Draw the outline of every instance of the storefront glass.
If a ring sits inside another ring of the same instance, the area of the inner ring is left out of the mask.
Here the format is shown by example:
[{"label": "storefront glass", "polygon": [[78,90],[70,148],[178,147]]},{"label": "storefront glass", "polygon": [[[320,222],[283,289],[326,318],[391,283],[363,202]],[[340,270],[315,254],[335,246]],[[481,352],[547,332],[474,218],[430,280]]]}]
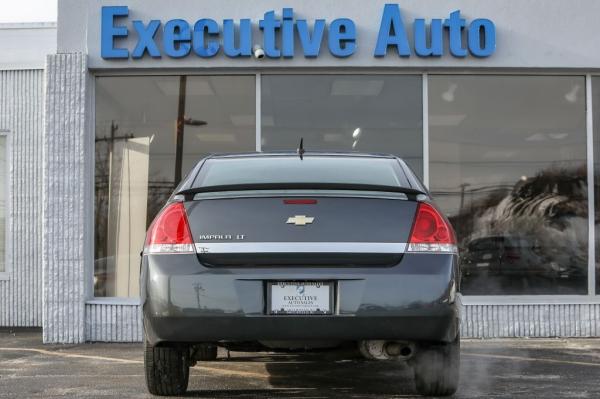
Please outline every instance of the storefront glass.
[{"label": "storefront glass", "polygon": [[600,77],[592,77],[592,94],[593,116],[593,132],[594,154],[594,197],[595,219],[595,246],[596,290],[596,294],[600,296]]},{"label": "storefront glass", "polygon": [[262,150],[295,150],[303,137],[305,150],[378,152],[395,154],[404,158],[418,175],[422,178],[422,79],[420,75],[354,75],[332,74],[328,75],[262,75],[261,111]]},{"label": "storefront glass", "polygon": [[138,285],[140,254],[143,247],[146,229],[178,183],[200,158],[214,152],[238,152],[255,150],[255,75],[249,76],[166,76],[100,77],[96,79],[95,254],[95,296],[139,297]]},{"label": "storefront glass", "polygon": [[587,256],[588,234],[586,151],[585,77],[557,76],[429,76],[430,187],[434,198],[450,218],[457,232],[463,271],[462,292],[466,295],[587,294]]},{"label": "storefront glass", "polygon": [[[587,294],[587,211],[585,89],[585,77],[557,76],[429,75],[429,123],[430,189],[457,229],[463,269],[463,294],[469,295]],[[182,176],[186,174],[199,158],[215,152],[255,151],[255,76],[148,76],[96,78],[96,195],[95,296],[138,297],[139,256],[147,227]],[[303,137],[305,150],[380,152],[397,154],[407,160],[418,175],[422,176],[422,76],[377,74],[369,75],[265,75],[261,76],[261,143],[263,151],[295,150]],[[600,104],[600,89],[594,89],[595,104]],[[596,131],[600,131],[600,112],[595,114]],[[596,212],[600,211],[600,195],[596,195]],[[595,141],[596,154],[600,153],[600,140]],[[596,171],[600,164],[596,155]]]}]

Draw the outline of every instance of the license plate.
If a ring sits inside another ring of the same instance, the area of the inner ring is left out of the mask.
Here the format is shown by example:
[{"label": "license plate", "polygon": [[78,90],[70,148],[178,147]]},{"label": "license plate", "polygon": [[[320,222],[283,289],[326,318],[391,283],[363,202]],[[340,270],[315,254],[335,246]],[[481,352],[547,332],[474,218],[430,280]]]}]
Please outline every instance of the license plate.
[{"label": "license plate", "polygon": [[333,292],[333,282],[291,282],[270,282],[268,285],[268,310],[270,314],[286,315],[315,315],[332,314]]}]

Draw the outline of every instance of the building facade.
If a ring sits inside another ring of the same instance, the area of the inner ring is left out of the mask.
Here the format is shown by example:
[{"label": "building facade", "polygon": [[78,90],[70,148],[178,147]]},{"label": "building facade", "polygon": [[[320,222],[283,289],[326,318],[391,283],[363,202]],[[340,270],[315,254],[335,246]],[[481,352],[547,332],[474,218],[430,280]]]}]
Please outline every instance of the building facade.
[{"label": "building facade", "polygon": [[138,283],[139,257],[147,227],[177,183],[201,157],[218,152],[294,150],[302,137],[307,150],[336,150],[392,153],[405,159],[426,184],[455,227],[462,257],[462,337],[535,337],[600,336],[600,280],[597,254],[597,184],[600,154],[600,42],[595,39],[595,17],[600,11],[600,4],[592,0],[572,4],[556,0],[481,0],[385,2],[295,0],[227,1],[145,1],[59,0],[58,24],[40,36],[14,26],[0,27],[2,52],[21,60],[0,64],[0,183],[6,188],[0,201],[4,236],[0,243],[5,261],[0,266],[0,326],[43,326],[44,342],[141,341],[142,331]]}]

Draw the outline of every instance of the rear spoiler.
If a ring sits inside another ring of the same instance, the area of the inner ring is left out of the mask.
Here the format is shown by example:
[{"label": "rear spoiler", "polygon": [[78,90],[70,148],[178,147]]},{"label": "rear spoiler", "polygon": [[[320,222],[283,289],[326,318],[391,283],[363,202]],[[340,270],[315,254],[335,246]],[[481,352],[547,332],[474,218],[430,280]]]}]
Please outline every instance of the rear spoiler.
[{"label": "rear spoiler", "polygon": [[263,190],[292,190],[296,189],[301,190],[345,190],[386,192],[401,193],[406,194],[409,198],[414,200],[419,195],[429,196],[426,192],[412,188],[362,184],[328,183],[261,183],[259,184],[244,184],[222,185],[199,187],[186,189],[175,193],[174,195],[183,195],[186,200],[191,200],[195,194],[204,193],[230,191]]}]

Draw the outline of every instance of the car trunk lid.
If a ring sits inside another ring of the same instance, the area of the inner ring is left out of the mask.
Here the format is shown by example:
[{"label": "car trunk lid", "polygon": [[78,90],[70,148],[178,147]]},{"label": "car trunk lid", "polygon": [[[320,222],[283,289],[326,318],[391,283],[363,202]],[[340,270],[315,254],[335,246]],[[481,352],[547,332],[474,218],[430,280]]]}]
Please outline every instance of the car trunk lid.
[{"label": "car trunk lid", "polygon": [[232,197],[217,197],[187,201],[185,205],[198,256],[202,263],[213,266],[337,266],[394,265],[401,261],[413,224],[417,203],[398,193],[388,196],[380,192],[377,196],[291,196],[281,195],[264,197],[239,195]]}]

